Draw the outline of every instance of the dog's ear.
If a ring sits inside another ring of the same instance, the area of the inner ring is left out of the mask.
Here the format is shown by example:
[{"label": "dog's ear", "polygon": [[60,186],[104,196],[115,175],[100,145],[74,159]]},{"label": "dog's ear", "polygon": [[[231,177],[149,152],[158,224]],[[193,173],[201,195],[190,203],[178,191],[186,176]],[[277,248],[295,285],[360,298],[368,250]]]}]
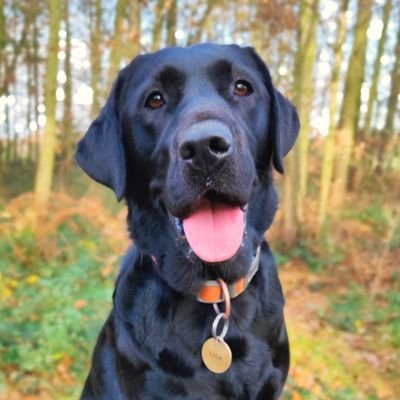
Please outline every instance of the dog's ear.
[{"label": "dog's ear", "polygon": [[78,144],[75,159],[80,167],[93,179],[112,189],[115,193],[118,200],[121,200],[125,193],[126,168],[124,152],[121,135],[121,128],[119,118],[118,102],[123,82],[122,71],[118,77],[114,84],[108,99],[105,105],[96,119],[92,122],[84,136]]},{"label": "dog's ear", "polygon": [[273,148],[273,164],[277,171],[283,174],[284,170],[283,159],[293,146],[299,133],[300,125],[298,115],[294,106],[277,90],[273,87],[271,82],[271,86],[269,92],[272,100],[270,125],[273,136],[274,145]]},{"label": "dog's ear", "polygon": [[293,146],[299,133],[300,125],[298,115],[294,106],[277,90],[273,87],[271,76],[267,67],[263,61],[252,47],[245,48],[250,54],[262,76],[266,88],[270,96],[269,135],[272,146],[272,161],[274,166],[279,173],[284,173],[283,158]]}]

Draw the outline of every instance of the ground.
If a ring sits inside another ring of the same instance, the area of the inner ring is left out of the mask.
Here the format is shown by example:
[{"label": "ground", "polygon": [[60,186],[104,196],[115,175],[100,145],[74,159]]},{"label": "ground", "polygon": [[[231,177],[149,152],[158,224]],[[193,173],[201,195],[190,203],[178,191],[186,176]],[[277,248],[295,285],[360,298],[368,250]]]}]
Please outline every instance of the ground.
[{"label": "ground", "polygon": [[[28,193],[12,201],[0,211],[0,330],[0,400],[72,400],[78,397],[88,366],[90,355],[99,330],[111,306],[112,289],[120,260],[115,254],[123,254],[128,242],[125,226],[125,211],[121,208],[110,211],[96,198],[74,199],[64,195],[54,195],[47,221],[42,227],[43,242],[37,242],[29,224],[29,205],[32,199]],[[308,227],[309,233],[289,250],[280,245],[279,214],[275,229],[267,235],[279,264],[279,272],[286,299],[286,318],[291,345],[291,366],[289,379],[283,396],[283,400],[397,400],[400,386],[400,270],[400,241],[398,228],[387,215],[391,208],[384,208],[370,200],[347,214],[323,240]]]}]

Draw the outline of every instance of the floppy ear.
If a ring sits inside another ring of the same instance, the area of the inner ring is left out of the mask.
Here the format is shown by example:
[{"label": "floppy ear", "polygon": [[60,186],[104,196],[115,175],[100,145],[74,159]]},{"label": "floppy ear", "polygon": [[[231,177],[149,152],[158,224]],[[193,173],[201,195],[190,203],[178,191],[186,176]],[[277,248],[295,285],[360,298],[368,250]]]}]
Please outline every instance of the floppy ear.
[{"label": "floppy ear", "polygon": [[114,84],[112,90],[106,103],[99,115],[91,124],[84,136],[78,144],[75,159],[80,167],[93,179],[112,189],[115,193],[118,200],[121,200],[125,193],[126,168],[124,151],[121,136],[121,130],[118,112],[118,99],[122,83],[121,72]]},{"label": "floppy ear", "polygon": [[274,167],[281,173],[284,173],[283,159],[293,146],[299,133],[300,125],[298,115],[295,108],[279,91],[274,88],[273,89],[272,82],[269,90],[272,102],[271,107],[271,116],[270,125],[272,132],[274,144],[273,158],[272,158]]},{"label": "floppy ear", "polygon": [[268,68],[260,57],[252,47],[247,48],[263,78],[264,84],[270,96],[271,103],[270,106],[269,126],[270,132],[270,138],[272,146],[272,161],[274,166],[279,173],[284,173],[283,158],[293,146],[299,132],[300,126],[298,115],[295,108],[279,91],[274,88]]}]

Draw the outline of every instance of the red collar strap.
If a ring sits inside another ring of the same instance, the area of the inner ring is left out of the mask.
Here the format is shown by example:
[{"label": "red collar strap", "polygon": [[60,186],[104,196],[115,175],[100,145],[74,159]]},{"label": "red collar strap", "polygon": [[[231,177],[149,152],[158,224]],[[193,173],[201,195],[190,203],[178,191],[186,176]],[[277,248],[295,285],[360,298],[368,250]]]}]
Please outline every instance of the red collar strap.
[{"label": "red collar strap", "polygon": [[[260,254],[260,247],[257,248],[256,254],[252,262],[252,264],[246,276],[242,277],[235,282],[227,285],[230,297],[232,299],[238,296],[245,291],[254,276],[258,270],[259,266]],[[220,284],[217,280],[207,280],[197,294],[196,297],[199,302],[206,303],[219,303],[224,301],[223,289]]]}]

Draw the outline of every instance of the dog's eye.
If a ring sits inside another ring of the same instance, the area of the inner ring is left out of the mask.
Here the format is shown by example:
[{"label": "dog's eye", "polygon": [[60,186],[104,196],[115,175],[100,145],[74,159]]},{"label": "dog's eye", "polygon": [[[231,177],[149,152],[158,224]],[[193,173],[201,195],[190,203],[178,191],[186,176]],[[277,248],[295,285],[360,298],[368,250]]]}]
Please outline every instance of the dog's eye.
[{"label": "dog's eye", "polygon": [[147,98],[145,102],[145,107],[153,109],[157,109],[161,107],[165,104],[165,101],[161,93],[157,91],[153,92],[147,97]]},{"label": "dog's eye", "polygon": [[239,80],[235,82],[234,89],[234,94],[242,97],[250,95],[253,91],[253,89],[250,83],[244,80]]}]

